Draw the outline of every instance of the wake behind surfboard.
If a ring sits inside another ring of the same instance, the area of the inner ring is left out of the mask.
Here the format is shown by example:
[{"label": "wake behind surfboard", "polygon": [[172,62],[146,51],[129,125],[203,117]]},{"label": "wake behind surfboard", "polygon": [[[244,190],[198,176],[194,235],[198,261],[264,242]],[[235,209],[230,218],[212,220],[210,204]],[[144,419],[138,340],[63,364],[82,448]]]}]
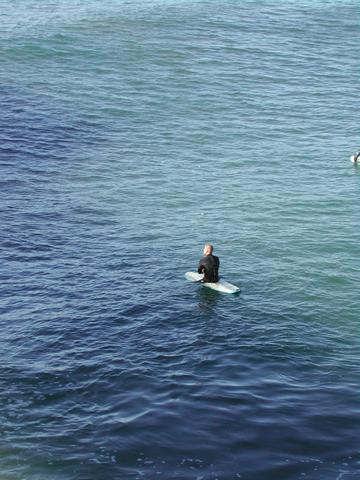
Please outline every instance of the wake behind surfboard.
[{"label": "wake behind surfboard", "polygon": [[[224,280],[220,279],[218,282],[214,283],[207,282],[201,283],[204,286],[216,291],[223,293],[231,293],[231,294],[240,292],[240,288],[227,282]],[[186,279],[193,282],[199,282],[203,279],[203,275],[196,272],[186,272],[185,275]]]}]

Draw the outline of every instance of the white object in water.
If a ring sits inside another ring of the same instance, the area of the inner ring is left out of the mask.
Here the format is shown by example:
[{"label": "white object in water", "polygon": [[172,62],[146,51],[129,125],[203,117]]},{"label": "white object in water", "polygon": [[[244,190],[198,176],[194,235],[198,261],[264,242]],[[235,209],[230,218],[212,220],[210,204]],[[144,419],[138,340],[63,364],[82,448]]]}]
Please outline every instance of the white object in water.
[{"label": "white object in water", "polygon": [[354,153],[350,158],[353,163],[358,163],[357,157]]},{"label": "white object in water", "polygon": [[[215,283],[206,282],[200,283],[204,286],[222,293],[235,293],[240,292],[240,288],[227,282],[224,280],[220,279],[219,281]],[[186,272],[185,275],[186,279],[193,282],[200,282],[203,278],[203,274],[200,274],[196,272]]]}]

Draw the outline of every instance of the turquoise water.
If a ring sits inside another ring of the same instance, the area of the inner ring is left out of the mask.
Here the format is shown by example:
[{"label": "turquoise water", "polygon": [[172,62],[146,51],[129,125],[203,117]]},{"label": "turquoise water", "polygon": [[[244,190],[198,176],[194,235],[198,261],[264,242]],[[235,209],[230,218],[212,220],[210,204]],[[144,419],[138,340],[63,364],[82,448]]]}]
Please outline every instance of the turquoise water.
[{"label": "turquoise water", "polygon": [[[360,171],[348,160],[359,144],[359,5],[355,0],[341,1],[204,1],[143,1],[19,0],[1,3],[0,135],[1,211],[0,464],[1,480],[100,480],[104,479],[253,480],[348,480],[360,477],[359,228]],[[185,281],[184,272],[195,269],[205,241],[213,243],[220,259],[222,277],[242,288],[240,296],[223,295]]]}]

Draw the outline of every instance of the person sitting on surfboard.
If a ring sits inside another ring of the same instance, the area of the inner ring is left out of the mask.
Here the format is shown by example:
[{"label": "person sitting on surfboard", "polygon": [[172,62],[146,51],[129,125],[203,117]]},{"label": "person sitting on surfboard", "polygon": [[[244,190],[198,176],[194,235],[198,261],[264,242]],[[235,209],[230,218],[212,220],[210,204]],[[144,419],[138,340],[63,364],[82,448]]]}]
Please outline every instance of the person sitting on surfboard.
[{"label": "person sitting on surfboard", "polygon": [[213,255],[213,246],[207,243],[204,247],[203,251],[204,257],[200,260],[198,268],[198,273],[203,273],[204,275],[203,282],[214,283],[218,282],[219,278],[218,271],[220,262],[218,257]]}]

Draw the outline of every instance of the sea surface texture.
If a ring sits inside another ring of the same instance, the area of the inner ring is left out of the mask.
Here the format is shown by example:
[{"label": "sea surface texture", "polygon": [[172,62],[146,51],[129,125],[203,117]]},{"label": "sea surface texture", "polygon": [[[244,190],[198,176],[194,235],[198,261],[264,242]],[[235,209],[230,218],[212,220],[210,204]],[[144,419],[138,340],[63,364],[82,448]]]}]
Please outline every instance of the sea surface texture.
[{"label": "sea surface texture", "polygon": [[[351,480],[360,479],[360,253],[359,230],[360,170],[348,159],[360,145],[359,110],[360,3],[356,0],[42,0],[0,1],[0,285],[0,480]],[[224,295],[185,280],[184,272],[196,270],[204,242],[212,242],[220,259],[222,278],[242,288],[239,295]]]}]

